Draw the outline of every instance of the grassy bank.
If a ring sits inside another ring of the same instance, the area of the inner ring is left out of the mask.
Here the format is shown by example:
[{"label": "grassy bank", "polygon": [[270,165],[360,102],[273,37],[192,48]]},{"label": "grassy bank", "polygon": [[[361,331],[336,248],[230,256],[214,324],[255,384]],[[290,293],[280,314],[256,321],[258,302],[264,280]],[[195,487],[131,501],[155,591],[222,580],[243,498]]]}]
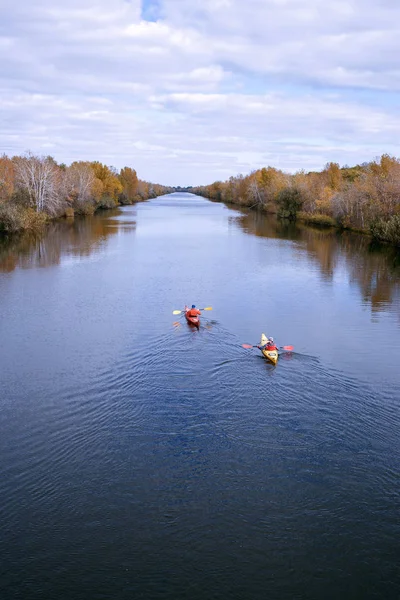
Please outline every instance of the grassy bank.
[{"label": "grassy bank", "polygon": [[307,224],[323,228],[339,227],[338,222],[329,215],[319,214],[312,214],[300,211],[297,215],[297,220],[298,220]]}]

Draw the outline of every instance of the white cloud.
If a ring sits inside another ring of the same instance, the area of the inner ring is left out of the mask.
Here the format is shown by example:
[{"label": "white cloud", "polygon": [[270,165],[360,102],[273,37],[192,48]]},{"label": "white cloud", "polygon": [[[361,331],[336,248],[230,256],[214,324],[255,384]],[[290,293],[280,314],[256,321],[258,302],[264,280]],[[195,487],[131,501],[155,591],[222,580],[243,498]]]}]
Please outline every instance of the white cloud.
[{"label": "white cloud", "polygon": [[383,152],[396,153],[400,124],[397,108],[397,95],[400,89],[400,70],[397,65],[400,7],[393,1],[352,0],[330,3],[316,0],[205,0],[197,4],[181,0],[158,1],[157,10],[150,6],[146,13],[160,17],[155,22],[141,19],[143,6],[140,1],[70,0],[67,5],[59,0],[43,0],[33,3],[24,0],[11,7],[0,2],[0,86],[0,130],[4,151],[13,154],[29,149],[41,153],[51,148],[57,160],[98,159],[119,167],[129,164],[137,169],[140,176],[155,181],[182,185],[204,183],[267,164],[290,170],[321,167],[330,160],[351,164],[368,160]]}]

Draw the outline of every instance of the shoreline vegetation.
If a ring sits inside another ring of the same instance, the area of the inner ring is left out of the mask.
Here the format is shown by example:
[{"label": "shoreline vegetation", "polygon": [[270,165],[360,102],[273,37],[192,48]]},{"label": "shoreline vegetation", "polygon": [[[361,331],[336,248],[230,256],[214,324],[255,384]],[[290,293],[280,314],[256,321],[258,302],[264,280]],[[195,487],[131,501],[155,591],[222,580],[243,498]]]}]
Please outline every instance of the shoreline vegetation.
[{"label": "shoreline vegetation", "polygon": [[77,161],[68,166],[63,163],[59,164],[50,156],[43,157],[28,153],[23,156],[15,156],[11,158],[5,155],[0,156],[0,234],[5,234],[30,230],[39,230],[50,220],[64,217],[72,218],[76,215],[90,215],[99,210],[114,208],[121,205],[129,205],[172,192],[173,188],[140,180],[133,168],[125,167],[118,172],[115,168],[107,166],[99,162]]},{"label": "shoreline vegetation", "polygon": [[297,220],[316,227],[346,229],[368,234],[375,240],[400,247],[400,159],[385,154],[373,161],[352,167],[341,167],[336,163],[328,163],[321,172],[300,171],[292,175],[270,166],[256,170],[245,176],[241,174],[224,181],[217,181],[209,185],[193,187],[171,187],[140,180],[133,168],[125,167],[119,171],[97,161],[77,161],[68,166],[57,163],[53,157],[28,153],[23,156],[0,156],[0,235],[28,230],[39,230],[50,220],[61,218],[72,218],[76,215],[90,215],[97,211],[135,203],[176,191],[187,191],[215,201],[255,209],[291,221]]},{"label": "shoreline vegetation", "polygon": [[400,159],[385,154],[373,161],[352,167],[341,167],[336,163],[328,163],[321,172],[309,172],[301,171],[292,175],[271,167],[264,168],[251,172],[248,176],[239,175],[226,181],[218,181],[206,186],[191,187],[184,190],[215,201],[239,205],[269,213],[275,214],[280,218],[293,221],[298,220],[317,227],[332,227],[351,230],[368,234],[376,241],[385,242],[400,247]]}]

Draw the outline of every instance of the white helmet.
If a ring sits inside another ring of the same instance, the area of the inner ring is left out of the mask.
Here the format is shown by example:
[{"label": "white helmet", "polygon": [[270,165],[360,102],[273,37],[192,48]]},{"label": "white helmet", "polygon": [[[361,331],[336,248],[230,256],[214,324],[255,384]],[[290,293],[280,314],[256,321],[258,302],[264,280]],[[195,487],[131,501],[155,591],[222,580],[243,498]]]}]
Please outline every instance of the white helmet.
[{"label": "white helmet", "polygon": [[274,341],[273,337],[269,337],[269,340],[272,344]]}]

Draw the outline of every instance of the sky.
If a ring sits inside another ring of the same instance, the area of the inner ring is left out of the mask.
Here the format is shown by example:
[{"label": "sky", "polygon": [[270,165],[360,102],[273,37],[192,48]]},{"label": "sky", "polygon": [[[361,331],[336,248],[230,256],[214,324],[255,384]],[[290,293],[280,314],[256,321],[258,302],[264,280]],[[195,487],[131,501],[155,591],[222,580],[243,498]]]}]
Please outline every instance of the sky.
[{"label": "sky", "polygon": [[370,161],[384,153],[399,156],[397,144],[400,132],[400,3],[396,0],[356,0],[328,2],[324,0],[83,0],[0,0],[0,153],[52,155],[57,161],[69,164],[75,160],[98,160],[119,169],[127,165],[136,169],[140,178],[157,183],[186,186],[206,184],[265,166],[272,166],[288,172],[322,170],[327,162],[336,161],[342,166]]}]

